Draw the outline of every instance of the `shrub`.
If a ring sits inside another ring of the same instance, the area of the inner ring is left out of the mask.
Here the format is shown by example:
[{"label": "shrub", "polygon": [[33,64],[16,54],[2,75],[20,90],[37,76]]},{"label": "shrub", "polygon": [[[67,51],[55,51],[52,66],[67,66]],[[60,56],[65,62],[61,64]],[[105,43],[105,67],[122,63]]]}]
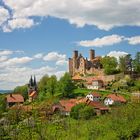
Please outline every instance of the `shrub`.
[{"label": "shrub", "polygon": [[86,105],[86,104],[81,103],[73,107],[71,111],[70,116],[75,119],[90,119],[94,114],[94,109],[91,107]]}]

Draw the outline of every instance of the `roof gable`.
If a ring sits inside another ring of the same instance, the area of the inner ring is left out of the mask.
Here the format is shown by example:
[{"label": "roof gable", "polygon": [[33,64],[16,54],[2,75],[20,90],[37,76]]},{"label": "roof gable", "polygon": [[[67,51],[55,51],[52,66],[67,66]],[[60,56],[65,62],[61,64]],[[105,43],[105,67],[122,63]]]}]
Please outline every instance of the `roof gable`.
[{"label": "roof gable", "polygon": [[20,94],[10,94],[6,96],[7,102],[10,102],[8,103],[12,102],[15,103],[13,102],[17,103],[24,102],[24,99],[22,95]]},{"label": "roof gable", "polygon": [[122,102],[126,102],[126,99],[122,96],[118,94],[110,94],[106,97],[109,98],[110,98],[115,101]]}]

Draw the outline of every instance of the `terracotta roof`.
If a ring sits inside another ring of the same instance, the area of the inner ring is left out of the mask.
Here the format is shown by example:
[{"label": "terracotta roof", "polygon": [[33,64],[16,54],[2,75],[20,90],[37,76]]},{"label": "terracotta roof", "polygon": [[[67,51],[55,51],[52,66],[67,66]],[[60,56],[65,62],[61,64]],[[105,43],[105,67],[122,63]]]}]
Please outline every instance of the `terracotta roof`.
[{"label": "terracotta roof", "polygon": [[101,94],[94,92],[92,93],[91,94],[95,97],[101,97]]},{"label": "terracotta roof", "polygon": [[37,93],[36,91],[32,91],[29,95],[30,97],[34,97]]},{"label": "terracotta roof", "polygon": [[118,94],[110,94],[106,97],[109,98],[110,98],[115,101],[124,102],[125,104],[126,100],[123,96],[122,96]]},{"label": "terracotta roof", "polygon": [[109,108],[105,106],[100,102],[95,101],[91,101],[87,104],[90,106],[94,107],[95,109],[104,110],[109,110]]},{"label": "terracotta roof", "polygon": [[15,103],[13,102],[17,103],[24,102],[24,99],[22,95],[20,94],[10,94],[6,96],[7,102],[10,102],[8,103],[12,102]]},{"label": "terracotta roof", "polygon": [[83,103],[87,103],[88,101],[88,99],[86,98],[81,98],[77,100],[76,103],[76,104]]},{"label": "terracotta roof", "polygon": [[77,99],[71,99],[69,100],[60,100],[60,104],[61,104],[63,108],[64,106],[64,110],[68,112],[70,112],[72,107],[76,105],[76,103]]}]

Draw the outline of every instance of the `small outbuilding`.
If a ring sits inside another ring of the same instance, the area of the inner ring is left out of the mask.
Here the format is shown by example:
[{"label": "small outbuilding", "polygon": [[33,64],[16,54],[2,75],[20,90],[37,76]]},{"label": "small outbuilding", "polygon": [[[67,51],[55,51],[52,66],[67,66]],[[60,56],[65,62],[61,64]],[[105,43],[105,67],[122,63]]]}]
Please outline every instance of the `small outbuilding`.
[{"label": "small outbuilding", "polygon": [[16,104],[23,104],[24,103],[24,99],[22,95],[20,94],[11,94],[13,93],[9,94],[6,96],[7,107],[10,107]]}]

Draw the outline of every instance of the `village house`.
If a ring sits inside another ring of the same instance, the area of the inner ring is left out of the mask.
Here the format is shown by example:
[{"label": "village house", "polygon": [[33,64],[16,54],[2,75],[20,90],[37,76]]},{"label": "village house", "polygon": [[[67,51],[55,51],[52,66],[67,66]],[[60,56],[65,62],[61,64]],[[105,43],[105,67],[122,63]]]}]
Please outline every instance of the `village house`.
[{"label": "village house", "polygon": [[98,93],[94,92],[92,93],[88,93],[90,94],[86,95],[86,98],[90,100],[91,101],[101,101],[101,95]]},{"label": "village house", "polygon": [[93,101],[95,100],[92,101],[86,98],[82,98],[78,100],[77,103],[77,104],[82,103],[84,103],[89,106],[93,107],[96,113],[96,115],[100,115],[105,113],[109,111],[109,108],[104,105],[101,101]]},{"label": "village house", "polygon": [[70,114],[72,107],[74,107],[76,104],[77,99],[72,99],[68,100],[60,100],[60,105],[64,108],[62,109],[61,107],[61,114],[66,116],[70,115]]},{"label": "village house", "polygon": [[23,104],[24,103],[24,99],[22,95],[20,94],[12,94],[12,93],[8,95],[7,94],[6,99],[7,107],[10,107],[16,104]]},{"label": "village house", "polygon": [[97,115],[99,115],[107,113],[109,110],[109,108],[105,106],[100,102],[94,101],[89,101],[88,105],[94,108]]},{"label": "village house", "polygon": [[98,79],[94,79],[94,77],[92,80],[87,82],[86,85],[87,89],[99,90],[99,89],[103,88],[104,84],[102,80]]},{"label": "village house", "polygon": [[97,115],[101,114],[105,114],[104,113],[109,111],[108,107],[104,106],[101,102],[96,101],[92,101],[86,98],[78,98],[78,99],[62,100],[60,100],[59,104],[55,105],[52,106],[52,112],[54,113],[58,112],[62,115],[69,116],[72,108],[73,107],[76,105],[81,103],[85,103],[85,104],[94,108]]},{"label": "village house", "polygon": [[105,97],[104,102],[105,105],[110,105],[119,104],[126,103],[126,99],[122,96],[116,93],[115,94],[113,93],[114,94],[109,94],[109,95]]}]

